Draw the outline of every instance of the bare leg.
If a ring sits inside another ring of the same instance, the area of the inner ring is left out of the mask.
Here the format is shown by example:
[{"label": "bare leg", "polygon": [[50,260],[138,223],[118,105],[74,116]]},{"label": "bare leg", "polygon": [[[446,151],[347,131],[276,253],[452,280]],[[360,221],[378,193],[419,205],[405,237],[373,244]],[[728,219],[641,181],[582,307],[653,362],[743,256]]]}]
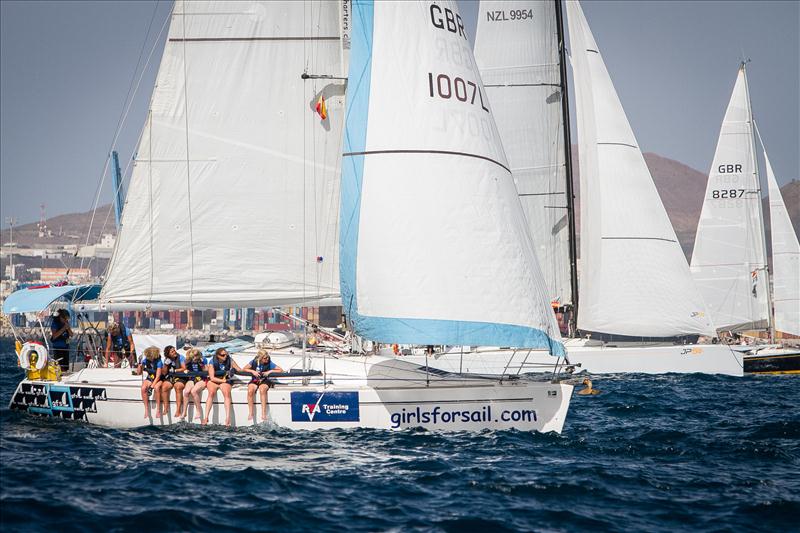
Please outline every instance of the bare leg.
[{"label": "bare leg", "polygon": [[219,386],[222,391],[226,414],[226,420],[225,425],[229,427],[231,426],[232,395],[231,397],[232,386],[228,383],[223,383]]},{"label": "bare leg", "polygon": [[207,385],[205,381],[202,381],[195,383],[191,393],[194,401],[195,407],[195,411],[202,421],[203,416],[203,412],[201,400],[201,395],[203,390],[206,389]]},{"label": "bare leg", "polygon": [[141,389],[141,395],[144,406],[144,419],[150,418],[150,404],[148,390],[152,384],[149,380],[145,380],[142,384]]},{"label": "bare leg", "polygon": [[269,387],[267,383],[259,385],[259,390],[261,402],[262,421],[266,421],[268,412],[267,402],[267,398]]},{"label": "bare leg", "polygon": [[190,380],[185,385],[182,392],[183,402],[183,409],[179,416],[183,418],[187,417],[189,405],[191,402],[190,394],[191,394],[194,387],[195,383],[194,381]]},{"label": "bare leg", "polygon": [[161,384],[162,411],[160,412],[160,416],[168,415],[170,407],[170,392],[173,387],[173,383],[166,381],[162,381]]},{"label": "bare leg", "polygon": [[249,412],[248,420],[253,420],[255,415],[255,408],[254,403],[257,386],[255,383],[249,383],[248,386],[247,400],[248,402],[248,414]]},{"label": "bare leg", "polygon": [[203,418],[201,423],[204,425],[208,424],[209,419],[212,408],[215,395],[220,386],[219,384],[210,381],[207,383],[208,395],[206,405],[205,415]]},{"label": "bare leg", "polygon": [[176,411],[174,415],[176,417],[180,417],[183,410],[183,403],[184,397],[182,393],[184,388],[186,384],[182,381],[176,381],[174,385],[176,401]]}]

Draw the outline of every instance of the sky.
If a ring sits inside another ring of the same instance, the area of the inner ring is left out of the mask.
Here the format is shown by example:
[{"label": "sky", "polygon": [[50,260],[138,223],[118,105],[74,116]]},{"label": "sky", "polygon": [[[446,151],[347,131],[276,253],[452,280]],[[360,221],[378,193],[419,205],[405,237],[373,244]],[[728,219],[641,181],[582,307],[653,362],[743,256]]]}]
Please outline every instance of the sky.
[{"label": "sky", "polygon": [[[0,5],[0,225],[7,227],[6,217],[14,217],[19,225],[39,219],[39,205],[45,203],[47,216],[91,209],[129,89],[144,73],[116,145],[124,167],[131,158],[144,120],[166,34],[158,35],[171,9],[171,1],[55,2],[1,0]],[[592,0],[583,2],[584,11],[641,148],[679,161],[706,173],[711,163],[721,123],[741,58],[749,58],[748,73],[754,114],[780,184],[800,176],[800,1],[680,1],[676,0],[620,1]],[[478,3],[462,0],[458,2],[471,37],[474,33]],[[112,198],[107,178],[99,196],[103,204]],[[146,68],[142,68],[151,49],[154,53]]]}]

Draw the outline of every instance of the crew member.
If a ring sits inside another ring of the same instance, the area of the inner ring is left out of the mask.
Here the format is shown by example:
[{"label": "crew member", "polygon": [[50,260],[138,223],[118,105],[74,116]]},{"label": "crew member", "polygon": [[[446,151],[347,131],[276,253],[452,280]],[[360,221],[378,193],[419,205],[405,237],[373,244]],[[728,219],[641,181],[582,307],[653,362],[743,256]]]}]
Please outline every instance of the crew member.
[{"label": "crew member", "polygon": [[52,319],[51,324],[51,344],[54,358],[60,366],[62,371],[67,371],[69,364],[69,339],[72,335],[72,331],[70,325],[70,315],[68,311],[64,309],[60,309]]},{"label": "crew member", "polygon": [[131,333],[124,324],[113,323],[109,326],[105,351],[106,368],[108,367],[109,361],[113,360],[115,367],[124,358],[131,356],[135,356],[135,348],[133,339]]},{"label": "crew member", "polygon": [[272,386],[272,382],[268,379],[271,374],[283,372],[284,370],[271,361],[271,357],[266,349],[262,349],[258,351],[257,356],[244,367],[244,371],[252,373],[253,377],[248,385],[248,398],[249,415],[248,420],[253,420],[255,417],[255,409],[254,404],[256,392],[258,390],[261,401],[262,420],[267,421],[267,397],[268,389]]},{"label": "crew member", "polygon": [[233,359],[225,348],[218,348],[207,365],[208,377],[207,385],[208,395],[206,406],[205,416],[202,421],[203,425],[207,425],[217,390],[222,391],[225,408],[226,419],[225,426],[231,426],[231,414],[232,400],[231,396],[233,375],[235,371],[241,371],[240,367]]},{"label": "crew member", "polygon": [[[190,348],[186,353],[186,357],[183,372],[192,374],[192,376],[186,378],[185,386],[183,390],[183,411],[180,418],[187,418],[190,401],[189,394],[194,401],[195,411],[202,420],[203,414],[201,399],[201,395],[207,384],[207,363],[200,350],[196,348]],[[187,421],[192,422],[193,416]]]},{"label": "crew member", "polygon": [[149,395],[152,389],[156,398],[156,409],[160,416],[161,410],[160,406],[161,400],[159,393],[159,387],[161,380],[163,364],[161,360],[159,348],[155,347],[149,347],[144,350],[143,356],[137,367],[137,375],[143,375],[143,380],[141,388],[141,395],[145,410],[144,419],[150,418],[150,406]]},{"label": "crew member", "polygon": [[163,411],[159,416],[168,415],[170,407],[170,392],[174,387],[176,396],[176,407],[175,418],[180,417],[183,405],[183,390],[185,386],[185,382],[179,378],[179,372],[185,368],[185,356],[179,354],[174,346],[167,346],[164,351],[162,374],[161,393],[162,401],[161,403]]}]

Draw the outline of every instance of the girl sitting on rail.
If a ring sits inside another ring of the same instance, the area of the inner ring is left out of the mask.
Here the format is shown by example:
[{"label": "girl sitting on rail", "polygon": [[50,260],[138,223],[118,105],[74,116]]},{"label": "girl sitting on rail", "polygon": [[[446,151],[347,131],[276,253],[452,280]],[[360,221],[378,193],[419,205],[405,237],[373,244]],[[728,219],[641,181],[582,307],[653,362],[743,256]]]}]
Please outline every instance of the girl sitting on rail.
[{"label": "girl sitting on rail", "polygon": [[225,425],[230,427],[231,423],[230,419],[232,403],[231,393],[232,387],[233,372],[242,370],[229,354],[225,348],[218,348],[208,363],[207,369],[209,377],[207,382],[208,396],[206,403],[206,407],[205,416],[202,421],[203,426],[208,423],[209,418],[217,390],[222,390],[225,408],[226,420]]},{"label": "girl sitting on rail", "polygon": [[[203,413],[201,399],[202,392],[206,387],[208,378],[203,374],[208,371],[206,361],[199,349],[195,348],[191,348],[186,353],[186,360],[183,371],[187,373],[192,373],[193,377],[187,377],[185,386],[182,393],[183,399],[183,410],[181,414],[181,418],[187,417],[190,401],[189,394],[194,401],[195,408],[194,412],[198,413],[199,417],[203,419]],[[192,423],[193,416],[189,418],[189,423]]]},{"label": "girl sitting on rail", "polygon": [[141,395],[145,410],[144,419],[150,418],[150,407],[149,394],[152,389],[155,395],[157,412],[161,413],[160,404],[161,397],[159,391],[161,380],[163,364],[160,357],[160,350],[156,347],[150,347],[145,350],[137,368],[137,375],[143,375],[143,380],[141,388]]},{"label": "girl sitting on rail", "polygon": [[253,420],[255,417],[255,411],[254,402],[257,389],[261,400],[262,421],[267,421],[267,396],[268,390],[271,386],[271,382],[268,378],[270,374],[284,372],[281,368],[271,361],[271,357],[266,349],[262,349],[258,351],[257,356],[244,367],[245,372],[250,372],[254,375],[251,381],[248,385],[248,398],[249,415],[248,420]]},{"label": "girl sitting on rail", "polygon": [[167,346],[164,351],[162,374],[161,394],[162,398],[162,411],[159,416],[169,415],[170,405],[170,392],[174,387],[176,396],[176,408],[175,417],[179,417],[182,412],[183,397],[182,393],[186,382],[178,378],[177,372],[185,368],[185,356],[179,354],[174,346]]}]

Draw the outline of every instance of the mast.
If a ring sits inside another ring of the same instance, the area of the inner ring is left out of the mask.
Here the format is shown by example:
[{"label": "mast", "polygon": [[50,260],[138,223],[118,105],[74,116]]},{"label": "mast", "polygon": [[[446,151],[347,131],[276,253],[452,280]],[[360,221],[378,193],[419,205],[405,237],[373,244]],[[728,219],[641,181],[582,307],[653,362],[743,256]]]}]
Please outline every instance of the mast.
[{"label": "mast", "polygon": [[[767,310],[767,317],[768,325],[767,330],[770,343],[774,338],[774,324],[772,299],[770,287],[770,277],[766,247],[766,236],[763,212],[762,199],[762,188],[758,168],[755,135],[751,134],[753,169],[758,197],[757,206],[759,221],[759,229],[762,240],[762,250],[764,261],[763,268],[758,269],[763,271],[765,279]],[[750,123],[752,132],[757,134],[757,131],[753,117],[752,108],[749,91],[749,84],[746,73],[746,65],[747,61],[742,61],[741,68],[744,74],[745,89],[748,108],[748,119]]]},{"label": "mast", "polygon": [[556,10],[557,31],[559,44],[560,84],[562,96],[562,108],[565,157],[568,223],[569,229],[569,249],[571,296],[571,307],[569,319],[569,335],[573,336],[577,333],[578,291],[577,264],[577,243],[574,210],[574,192],[571,147],[567,71],[562,7],[561,0],[555,0]]}]

